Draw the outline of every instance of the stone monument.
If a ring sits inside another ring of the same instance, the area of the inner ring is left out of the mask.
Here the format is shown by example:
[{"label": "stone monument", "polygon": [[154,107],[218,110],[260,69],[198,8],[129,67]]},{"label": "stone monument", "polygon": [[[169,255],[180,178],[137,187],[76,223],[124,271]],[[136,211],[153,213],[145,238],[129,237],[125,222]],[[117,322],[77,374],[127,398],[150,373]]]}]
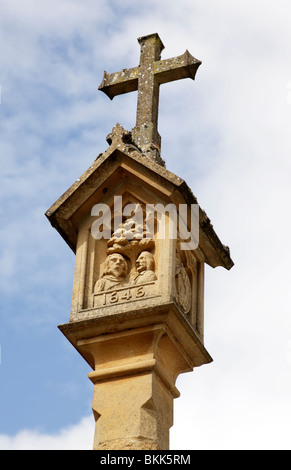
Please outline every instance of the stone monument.
[{"label": "stone monument", "polygon": [[140,449],[169,450],[169,430],[173,423],[173,400],[180,396],[175,384],[178,375],[213,361],[204,345],[204,263],[214,268],[220,265],[229,270],[233,265],[228,248],[221,243],[207,215],[199,206],[197,200],[184,180],[167,170],[160,152],[161,140],[157,129],[158,115],[159,85],[183,78],[194,78],[200,63],[187,51],[181,56],[164,60],[160,58],[163,45],[157,33],[138,39],[141,49],[139,66],[116,73],[105,73],[99,89],[112,99],[116,95],[138,90],[136,126],[129,132],[118,123],[107,137],[109,148],[98,156],[91,166],[46,212],[47,217],[76,255],[71,310],[69,322],[58,327],[92,369],[88,376],[94,385],[92,410],[96,421],[93,448],[97,450],[136,450]]}]

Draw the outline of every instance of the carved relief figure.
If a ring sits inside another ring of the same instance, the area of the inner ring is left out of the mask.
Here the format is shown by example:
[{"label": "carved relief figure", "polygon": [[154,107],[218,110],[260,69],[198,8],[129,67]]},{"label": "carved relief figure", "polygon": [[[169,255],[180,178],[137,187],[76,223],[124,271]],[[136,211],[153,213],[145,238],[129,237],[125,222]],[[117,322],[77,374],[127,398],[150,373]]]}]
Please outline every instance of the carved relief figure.
[{"label": "carved relief figure", "polygon": [[191,306],[191,285],[189,277],[183,264],[180,258],[177,255],[176,259],[175,280],[175,296],[180,306],[185,314],[189,313]]},{"label": "carved relief figure", "polygon": [[153,235],[148,231],[147,224],[143,222],[143,216],[144,218],[143,210],[140,204],[130,203],[123,209],[123,215],[125,209],[130,212],[134,212],[134,217],[129,217],[119,225],[117,229],[114,232],[112,236],[108,241],[108,253],[112,253],[117,252],[124,255],[130,260],[133,266],[137,257],[141,252],[153,249],[155,245],[154,239],[150,237]]},{"label": "carved relief figure", "polygon": [[105,261],[105,267],[101,277],[96,283],[95,288],[95,292],[110,290],[115,288],[122,287],[126,282],[126,278],[128,271],[128,267],[127,263],[125,259],[122,255],[117,253],[112,254],[108,255]]},{"label": "carved relief figure", "polygon": [[132,282],[135,284],[143,284],[149,282],[154,281],[158,278],[157,277],[154,271],[155,267],[155,263],[153,255],[149,252],[147,251],[143,251],[138,257],[136,261],[136,267],[137,273],[133,278]]}]

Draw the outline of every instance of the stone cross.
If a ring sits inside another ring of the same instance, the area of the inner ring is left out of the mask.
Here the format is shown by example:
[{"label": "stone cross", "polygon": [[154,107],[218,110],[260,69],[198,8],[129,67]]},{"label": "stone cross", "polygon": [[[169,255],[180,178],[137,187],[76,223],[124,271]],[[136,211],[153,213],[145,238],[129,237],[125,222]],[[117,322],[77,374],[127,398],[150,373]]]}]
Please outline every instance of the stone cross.
[{"label": "stone cross", "polygon": [[[186,51],[183,55],[167,60],[159,60],[163,45],[157,33],[139,39],[141,46],[140,66],[113,74],[105,74],[100,89],[112,99],[115,95],[138,90],[137,123],[130,133],[117,123],[107,138],[109,146],[53,205],[45,214],[76,255],[70,318],[68,322],[58,327],[92,369],[88,375],[94,386],[92,406],[95,422],[94,450],[169,450],[169,430],[173,424],[173,400],[181,395],[176,386],[178,376],[213,361],[204,344],[204,273],[205,265],[230,269],[233,265],[229,250],[218,238],[207,215],[199,206],[196,198],[184,180],[159,165],[159,138],[157,129],[159,85],[163,83],[189,77],[193,79],[200,63]],[[199,246],[189,246],[186,240],[195,236],[194,219],[199,231]],[[173,236],[173,221],[180,232]],[[193,209],[194,205],[199,211],[199,218]]]},{"label": "stone cross", "polygon": [[196,72],[201,62],[193,57],[187,50],[180,56],[160,61],[161,51],[165,48],[158,34],[154,33],[137,39],[141,46],[140,61],[139,66],[133,68],[125,69],[119,72],[111,73],[104,72],[103,80],[98,89],[102,91],[112,100],[116,95],[138,90],[138,96],[136,121],[136,125],[132,132],[132,136],[135,144],[143,151],[149,151],[150,155],[152,149],[160,153],[161,140],[158,131],[158,121],[159,87],[161,84],[184,78],[190,78],[194,80]]}]

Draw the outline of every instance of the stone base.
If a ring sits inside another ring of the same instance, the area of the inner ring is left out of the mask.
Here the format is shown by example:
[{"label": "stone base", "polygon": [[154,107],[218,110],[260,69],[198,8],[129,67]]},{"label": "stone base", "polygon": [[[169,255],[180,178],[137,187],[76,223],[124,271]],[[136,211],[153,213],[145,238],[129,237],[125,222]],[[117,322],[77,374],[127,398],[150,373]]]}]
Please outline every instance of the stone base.
[{"label": "stone base", "polygon": [[105,449],[152,450],[169,450],[169,430],[173,423],[173,398],[153,372],[143,374],[138,374],[95,384],[93,400],[93,410],[96,422],[94,444],[94,449],[99,450]]},{"label": "stone base", "polygon": [[158,446],[157,442],[144,438],[130,438],[126,439],[119,439],[103,442],[99,444],[97,450],[130,450],[128,451],[135,450],[160,450]]},{"label": "stone base", "polygon": [[173,423],[173,400],[180,395],[175,385],[176,379],[180,373],[192,371],[194,367],[211,361],[211,358],[189,323],[172,307],[156,313],[151,318],[147,315],[138,316],[137,311],[120,317],[112,315],[109,329],[108,324],[109,318],[102,318],[63,325],[59,327],[93,369],[88,375],[94,386],[94,390],[92,407],[95,419],[94,450],[169,450],[169,431]]}]

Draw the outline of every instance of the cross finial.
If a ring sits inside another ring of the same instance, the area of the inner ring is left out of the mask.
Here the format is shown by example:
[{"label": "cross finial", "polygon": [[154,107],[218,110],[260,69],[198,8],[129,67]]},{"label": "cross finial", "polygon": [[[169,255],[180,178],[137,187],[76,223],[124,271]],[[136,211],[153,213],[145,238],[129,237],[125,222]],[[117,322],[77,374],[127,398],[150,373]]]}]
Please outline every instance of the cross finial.
[{"label": "cross finial", "polygon": [[[158,129],[159,86],[164,83],[185,78],[190,78],[194,80],[196,72],[201,62],[193,57],[187,50],[180,56],[164,60],[161,60],[161,52],[164,46],[158,34],[154,33],[149,35],[138,38],[141,49],[139,66],[114,73],[110,73],[104,72],[103,80],[98,89],[102,91],[112,100],[116,95],[138,90],[136,125],[132,131],[133,140],[142,151],[150,152],[150,156],[159,162],[161,140]],[[158,152],[158,158],[155,157]]]}]

